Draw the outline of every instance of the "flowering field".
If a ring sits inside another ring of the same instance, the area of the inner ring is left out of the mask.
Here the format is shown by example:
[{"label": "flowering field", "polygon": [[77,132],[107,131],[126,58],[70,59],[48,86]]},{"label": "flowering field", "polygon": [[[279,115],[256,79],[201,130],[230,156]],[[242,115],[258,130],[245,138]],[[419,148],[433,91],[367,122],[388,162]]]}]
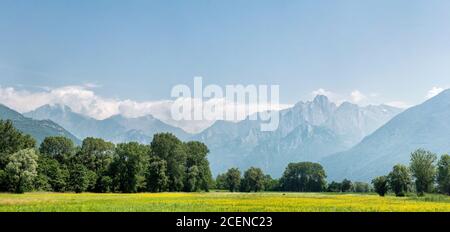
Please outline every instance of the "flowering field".
[{"label": "flowering field", "polygon": [[260,212],[372,212],[385,211],[390,212],[421,211],[440,211],[450,212],[450,197],[441,195],[428,195],[422,198],[412,197],[399,198],[388,196],[383,198],[376,195],[311,193],[231,193],[213,192],[211,193],[177,193],[113,194],[92,194],[88,193],[82,194],[60,193],[28,193],[20,195],[14,194],[0,194],[0,212],[31,212],[49,212],[152,212]]}]

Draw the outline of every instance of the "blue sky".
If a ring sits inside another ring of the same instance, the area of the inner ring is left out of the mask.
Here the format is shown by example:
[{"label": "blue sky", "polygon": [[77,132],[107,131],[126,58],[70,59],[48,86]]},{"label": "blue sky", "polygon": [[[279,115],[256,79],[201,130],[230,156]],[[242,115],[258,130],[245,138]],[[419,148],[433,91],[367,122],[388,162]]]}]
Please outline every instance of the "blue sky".
[{"label": "blue sky", "polygon": [[96,84],[95,94],[103,97],[141,101],[168,99],[173,84],[192,84],[193,76],[202,76],[205,82],[222,85],[229,84],[280,84],[281,102],[290,104],[310,98],[313,91],[323,89],[345,98],[353,91],[357,90],[366,97],[367,103],[382,103],[400,101],[410,104],[420,103],[432,87],[446,88],[450,86],[450,0],[405,0],[273,1],[258,0],[238,1],[136,1],[48,0],[30,1],[2,0],[0,4],[0,83],[2,87],[26,88],[30,91],[40,91],[39,87],[56,88],[71,85]]}]

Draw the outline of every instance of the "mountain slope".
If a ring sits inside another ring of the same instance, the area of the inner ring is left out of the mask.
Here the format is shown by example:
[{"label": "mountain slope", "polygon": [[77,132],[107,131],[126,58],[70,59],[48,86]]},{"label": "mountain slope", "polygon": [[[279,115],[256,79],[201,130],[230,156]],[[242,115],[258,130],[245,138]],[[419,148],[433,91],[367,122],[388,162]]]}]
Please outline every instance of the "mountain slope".
[{"label": "mountain slope", "polygon": [[181,139],[185,139],[189,137],[189,134],[178,128],[170,126],[151,116],[147,116],[136,118],[126,118],[118,115],[102,120],[98,120],[73,112],[69,107],[61,105],[45,105],[24,115],[36,119],[49,119],[58,123],[66,128],[80,138],[93,137],[103,138],[103,139],[117,143],[124,142],[135,141],[143,143],[149,143],[155,133],[164,132],[169,132],[174,134]]},{"label": "mountain slope", "polygon": [[353,148],[347,151],[333,155],[322,160],[330,178],[337,180],[344,178],[367,181],[377,176],[387,174],[396,163],[409,163],[410,153],[419,148],[427,149],[440,154],[445,153],[450,151],[450,90],[448,90],[418,106],[409,109],[397,116]]},{"label": "mountain slope", "polygon": [[280,111],[280,121],[278,129],[272,132],[260,132],[260,121],[245,120],[237,123],[220,121],[193,138],[205,142],[211,150],[209,157],[213,173],[216,174],[234,166],[244,169],[250,166],[256,166],[260,167],[273,176],[280,176],[288,162],[307,161],[317,161],[327,155],[346,150],[360,141],[398,113],[399,109],[386,106],[375,106],[361,107],[348,103],[337,106],[324,96],[317,96],[312,102],[300,102],[292,108]]},{"label": "mountain slope", "polygon": [[5,120],[11,120],[16,128],[24,133],[29,134],[35,138],[39,145],[46,137],[53,136],[64,136],[71,139],[74,143],[79,144],[81,143],[80,140],[73,135],[62,127],[50,120],[34,120],[30,118],[25,117],[19,113],[1,104],[0,105],[0,119]]}]

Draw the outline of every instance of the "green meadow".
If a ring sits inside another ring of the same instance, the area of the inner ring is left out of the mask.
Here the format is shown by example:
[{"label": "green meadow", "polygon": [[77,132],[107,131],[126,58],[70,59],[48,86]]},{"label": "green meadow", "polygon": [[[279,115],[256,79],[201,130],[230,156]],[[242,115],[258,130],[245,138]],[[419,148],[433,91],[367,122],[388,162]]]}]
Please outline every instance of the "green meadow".
[{"label": "green meadow", "polygon": [[366,194],[300,193],[242,193],[213,192],[209,193],[150,193],[128,194],[106,194],[84,193],[80,194],[70,193],[36,193],[14,194],[0,194],[0,212],[450,212],[450,197],[442,195],[429,195],[420,198],[412,196],[400,198],[392,196],[380,197],[376,195]]}]

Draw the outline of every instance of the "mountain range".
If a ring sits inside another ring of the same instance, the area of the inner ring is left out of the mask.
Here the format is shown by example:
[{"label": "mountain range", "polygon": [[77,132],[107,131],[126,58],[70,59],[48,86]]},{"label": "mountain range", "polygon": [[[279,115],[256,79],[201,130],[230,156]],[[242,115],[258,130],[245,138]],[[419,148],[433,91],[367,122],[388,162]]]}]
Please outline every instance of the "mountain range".
[{"label": "mountain range", "polygon": [[104,139],[116,143],[135,141],[142,143],[149,144],[152,139],[154,134],[160,132],[169,132],[184,140],[191,136],[186,132],[176,127],[166,124],[150,115],[137,118],[126,118],[120,115],[116,115],[103,120],[99,120],[92,118],[73,112],[72,109],[67,106],[57,104],[55,105],[45,105],[23,115],[40,120],[47,119],[51,120],[61,125],[65,128],[70,131],[76,136],[81,139],[88,137],[95,137]]},{"label": "mountain range", "polygon": [[213,173],[223,172],[230,167],[238,167],[242,170],[252,166],[261,167],[266,172],[274,176],[280,176],[287,164],[291,162],[304,161],[318,161],[328,155],[349,149],[400,112],[400,109],[384,105],[361,107],[357,105],[345,102],[338,106],[330,101],[326,96],[318,96],[312,101],[300,102],[293,107],[280,112],[280,121],[278,129],[272,132],[260,132],[260,122],[247,119],[238,123],[223,121],[216,122],[213,126],[192,138],[201,141],[207,144],[211,151],[209,157]]},{"label": "mountain range", "polygon": [[36,120],[26,117],[19,113],[11,109],[4,105],[0,104],[0,119],[5,120],[11,120],[16,128],[24,133],[32,135],[36,140],[39,145],[46,137],[53,136],[63,136],[69,138],[77,144],[81,144],[80,140],[65,129],[59,125],[50,120]]},{"label": "mountain range", "polygon": [[153,134],[160,132],[171,132],[183,140],[198,140],[204,142],[210,149],[209,159],[213,173],[217,174],[225,171],[231,167],[237,167],[243,170],[251,166],[261,167],[265,172],[279,178],[288,163],[302,161],[320,162],[324,166],[330,180],[341,180],[346,177],[353,180],[368,181],[376,176],[387,174],[394,164],[400,163],[408,164],[410,153],[419,148],[423,148],[439,154],[450,152],[450,89],[423,103],[404,111],[400,109],[384,105],[362,107],[348,102],[337,105],[324,96],[318,96],[312,101],[300,102],[291,108],[280,111],[280,122],[277,131],[263,132],[259,129],[261,121],[247,119],[239,122],[217,121],[210,127],[198,134],[190,134],[174,126],[166,124],[151,116],[136,118],[126,118],[122,116],[115,116],[102,120],[98,120],[73,112],[69,107],[60,105],[47,105],[22,115],[0,104],[0,118],[11,119],[19,129],[34,136],[39,141],[50,135],[62,135],[77,141],[89,136],[98,137],[115,142],[137,141],[143,143],[149,143]]},{"label": "mountain range", "polygon": [[421,148],[426,149],[441,155],[450,151],[450,90],[446,90],[435,97],[419,105],[409,109],[395,117],[361,142],[349,150],[332,155],[321,160],[328,174],[331,179],[340,180],[344,178],[348,178],[355,180],[368,181],[377,176],[386,175],[392,168],[396,164],[400,163],[405,164],[409,163],[410,154],[417,149]]}]

